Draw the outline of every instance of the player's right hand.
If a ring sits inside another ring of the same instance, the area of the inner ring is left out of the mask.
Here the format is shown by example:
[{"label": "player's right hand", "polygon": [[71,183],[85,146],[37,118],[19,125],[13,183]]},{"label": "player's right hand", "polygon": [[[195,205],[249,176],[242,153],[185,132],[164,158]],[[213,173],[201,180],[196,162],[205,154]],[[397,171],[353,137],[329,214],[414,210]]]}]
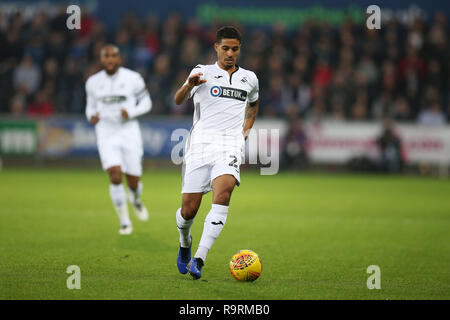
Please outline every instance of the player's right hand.
[{"label": "player's right hand", "polygon": [[191,89],[196,86],[200,85],[207,82],[206,80],[199,78],[204,74],[202,73],[198,73],[193,75],[188,78],[188,85]]},{"label": "player's right hand", "polygon": [[98,113],[96,114],[95,115],[91,117],[90,122],[90,123],[94,125],[98,123],[100,119]]}]

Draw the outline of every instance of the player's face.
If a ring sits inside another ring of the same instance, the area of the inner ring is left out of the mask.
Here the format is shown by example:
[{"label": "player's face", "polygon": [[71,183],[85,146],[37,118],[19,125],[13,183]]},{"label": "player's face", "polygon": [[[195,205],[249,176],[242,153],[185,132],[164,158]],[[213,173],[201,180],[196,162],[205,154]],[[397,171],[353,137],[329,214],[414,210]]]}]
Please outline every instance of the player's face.
[{"label": "player's face", "polygon": [[119,67],[121,63],[121,60],[119,52],[116,48],[111,47],[107,47],[102,50],[101,55],[101,62],[103,66],[107,73],[112,74],[116,72]]},{"label": "player's face", "polygon": [[238,56],[240,52],[240,47],[241,45],[238,39],[222,39],[220,43],[215,43],[215,49],[217,53],[218,59],[219,64],[226,69],[232,68],[236,63]]}]

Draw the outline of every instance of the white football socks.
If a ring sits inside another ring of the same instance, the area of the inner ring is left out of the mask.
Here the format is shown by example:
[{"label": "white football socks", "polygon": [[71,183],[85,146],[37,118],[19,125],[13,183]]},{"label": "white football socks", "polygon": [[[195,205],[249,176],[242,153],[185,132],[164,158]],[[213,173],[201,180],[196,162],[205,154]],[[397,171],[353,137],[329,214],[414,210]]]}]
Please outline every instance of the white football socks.
[{"label": "white football socks", "polygon": [[205,219],[203,231],[201,239],[199,245],[198,249],[194,257],[197,258],[201,258],[204,262],[206,259],[206,257],[213,244],[218,237],[222,230],[225,224],[227,217],[229,207],[221,205],[216,204],[212,204],[212,207]]},{"label": "white football socks", "polygon": [[128,187],[128,200],[129,200],[131,204],[136,205],[134,204],[138,204],[141,202],[140,198],[142,194],[143,190],[143,184],[140,180],[138,183],[137,189],[136,190],[132,190],[132,189]]},{"label": "white football socks", "polygon": [[131,223],[128,212],[127,199],[126,193],[124,188],[122,184],[114,185],[115,184],[110,184],[110,195],[114,206],[120,221],[121,226],[127,226],[131,225]]},{"label": "white football socks", "polygon": [[193,224],[194,219],[186,220],[181,216],[181,208],[179,208],[176,213],[177,228],[179,232],[180,236],[180,243],[181,247],[186,248],[190,247],[190,242],[191,242],[190,238],[191,232],[190,234],[192,224]]}]

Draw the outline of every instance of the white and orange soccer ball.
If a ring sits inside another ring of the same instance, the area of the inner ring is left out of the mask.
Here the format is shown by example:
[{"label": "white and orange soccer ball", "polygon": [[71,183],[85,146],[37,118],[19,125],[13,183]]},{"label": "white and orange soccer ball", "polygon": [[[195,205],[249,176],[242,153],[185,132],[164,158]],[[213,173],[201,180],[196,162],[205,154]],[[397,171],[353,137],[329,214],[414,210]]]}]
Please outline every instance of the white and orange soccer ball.
[{"label": "white and orange soccer ball", "polygon": [[241,281],[254,281],[261,275],[262,269],[262,263],[260,257],[254,252],[250,250],[241,250],[233,256],[229,264],[230,271],[232,275],[236,280]]}]

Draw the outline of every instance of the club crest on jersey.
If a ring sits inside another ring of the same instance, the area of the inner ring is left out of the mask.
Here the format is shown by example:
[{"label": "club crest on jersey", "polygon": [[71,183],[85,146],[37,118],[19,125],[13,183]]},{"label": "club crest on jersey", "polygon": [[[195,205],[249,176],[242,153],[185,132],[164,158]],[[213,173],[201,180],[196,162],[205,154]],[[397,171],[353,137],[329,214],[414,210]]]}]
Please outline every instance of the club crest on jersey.
[{"label": "club crest on jersey", "polygon": [[211,95],[214,97],[219,97],[235,99],[242,101],[245,101],[247,97],[247,91],[239,89],[232,88],[226,87],[213,86],[210,91]]}]

